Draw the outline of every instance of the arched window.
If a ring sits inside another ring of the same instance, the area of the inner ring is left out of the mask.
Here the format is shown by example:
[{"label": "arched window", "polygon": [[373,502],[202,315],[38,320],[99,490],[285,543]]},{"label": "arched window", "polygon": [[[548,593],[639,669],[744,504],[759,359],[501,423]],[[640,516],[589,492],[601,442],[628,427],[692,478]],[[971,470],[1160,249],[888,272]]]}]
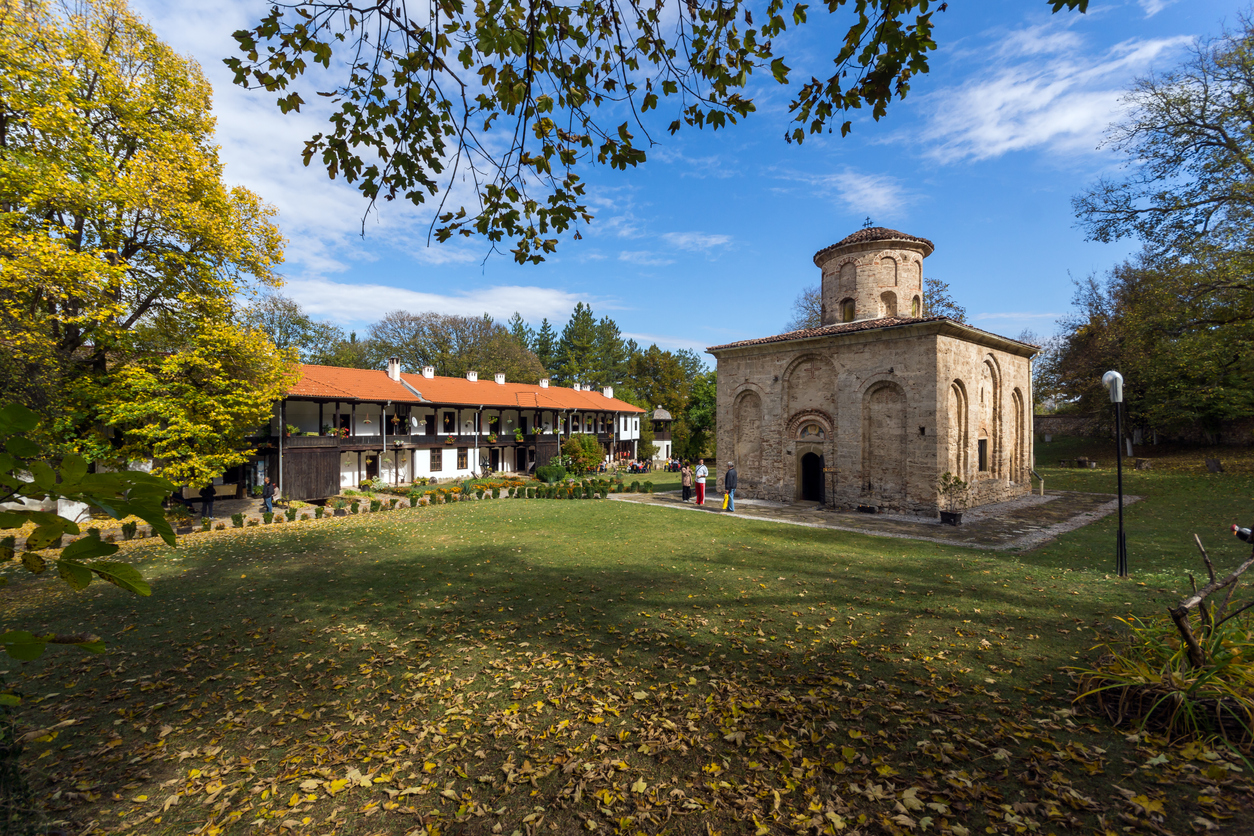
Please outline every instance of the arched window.
[{"label": "arched window", "polygon": [[911,309],[911,316],[916,318],[921,316],[921,302],[920,297],[916,295],[913,297]]},{"label": "arched window", "polygon": [[881,296],[881,315],[885,317],[895,317],[897,314],[897,302],[895,293],[891,291],[885,291]]},{"label": "arched window", "polygon": [[840,304],[840,322],[853,322],[855,317],[855,304],[853,299],[845,299]]}]

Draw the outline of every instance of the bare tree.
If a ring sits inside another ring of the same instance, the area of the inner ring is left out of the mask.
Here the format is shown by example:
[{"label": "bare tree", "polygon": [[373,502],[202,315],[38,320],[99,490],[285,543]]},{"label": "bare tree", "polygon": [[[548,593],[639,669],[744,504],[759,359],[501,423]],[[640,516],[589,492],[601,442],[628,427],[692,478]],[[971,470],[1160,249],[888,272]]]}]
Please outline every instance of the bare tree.
[{"label": "bare tree", "polygon": [[820,327],[822,323],[822,306],[821,289],[819,285],[810,285],[802,290],[795,300],[792,307],[793,317],[785,327],[786,331],[800,330]]}]

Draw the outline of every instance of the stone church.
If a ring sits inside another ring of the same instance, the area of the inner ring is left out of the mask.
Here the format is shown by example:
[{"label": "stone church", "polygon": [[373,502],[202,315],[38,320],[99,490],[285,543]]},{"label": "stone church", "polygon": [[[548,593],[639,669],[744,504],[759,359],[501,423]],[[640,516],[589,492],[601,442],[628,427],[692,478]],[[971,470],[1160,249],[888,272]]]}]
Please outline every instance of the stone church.
[{"label": "stone church", "polygon": [[812,500],[842,508],[864,507],[934,516],[938,510],[940,478],[948,471],[969,484],[967,507],[1009,500],[1029,493],[1033,457],[1031,363],[1037,348],[938,316],[924,316],[923,260],[935,250],[931,241],[887,228],[863,228],[815,254],[814,262],[822,274],[822,326],[711,347],[717,362],[717,444],[720,474],[729,458],[738,464],[739,496],[785,501]]}]

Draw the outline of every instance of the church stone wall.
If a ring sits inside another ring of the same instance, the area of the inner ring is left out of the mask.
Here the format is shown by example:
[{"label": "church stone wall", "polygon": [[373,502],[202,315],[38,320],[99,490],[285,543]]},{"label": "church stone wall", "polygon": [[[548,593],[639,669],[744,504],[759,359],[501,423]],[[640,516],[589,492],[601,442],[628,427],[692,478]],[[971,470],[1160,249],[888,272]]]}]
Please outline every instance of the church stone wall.
[{"label": "church stone wall", "polygon": [[823,502],[839,507],[873,506],[879,509],[933,515],[938,509],[937,483],[947,470],[970,484],[970,506],[1010,500],[1029,493],[1032,458],[1030,359],[945,334],[943,322],[724,350],[718,355],[718,472],[721,479],[728,457],[737,462],[741,497],[786,501],[817,497],[804,497],[802,458],[809,454],[823,457]]},{"label": "church stone wall", "polygon": [[[935,512],[935,483],[941,448],[936,411],[935,336],[874,333],[754,348],[720,353],[718,365],[718,447],[721,460],[730,452],[738,467],[740,496],[784,501],[804,499],[802,460],[808,453],[823,457],[823,499],[829,504],[850,507],[862,504],[921,512]],[[727,461],[719,461],[719,474],[725,470]]]}]

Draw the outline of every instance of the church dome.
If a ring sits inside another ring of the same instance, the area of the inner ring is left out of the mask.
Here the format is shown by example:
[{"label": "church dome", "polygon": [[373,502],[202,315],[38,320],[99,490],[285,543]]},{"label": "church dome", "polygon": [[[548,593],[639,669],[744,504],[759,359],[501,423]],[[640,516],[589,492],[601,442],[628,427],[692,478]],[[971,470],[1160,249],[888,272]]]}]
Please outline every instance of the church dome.
[{"label": "church dome", "polygon": [[936,249],[930,240],[888,228],[875,226],[860,229],[842,239],[836,243],[817,252],[814,257],[816,265],[820,263],[820,259],[827,254],[848,246],[867,243],[900,241],[916,245],[922,244],[926,249],[925,256],[929,255]]}]

